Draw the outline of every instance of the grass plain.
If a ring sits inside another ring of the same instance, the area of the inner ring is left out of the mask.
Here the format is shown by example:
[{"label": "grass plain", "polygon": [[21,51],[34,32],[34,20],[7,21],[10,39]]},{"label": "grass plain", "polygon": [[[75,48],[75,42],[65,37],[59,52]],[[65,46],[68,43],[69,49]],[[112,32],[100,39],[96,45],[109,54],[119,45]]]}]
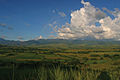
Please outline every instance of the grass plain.
[{"label": "grass plain", "polygon": [[[27,47],[23,46],[10,46],[0,45],[0,80],[120,80],[120,51],[119,47],[115,47],[111,46],[110,48],[106,48],[105,46],[96,48],[92,47],[93,48],[84,48],[78,47],[78,46],[73,48],[71,47],[65,47],[67,48],[62,47],[63,45],[58,46],[60,47],[48,47],[50,46],[37,47],[39,46],[35,47],[31,46]],[[52,45],[52,44],[50,45],[55,46],[57,45]]]}]

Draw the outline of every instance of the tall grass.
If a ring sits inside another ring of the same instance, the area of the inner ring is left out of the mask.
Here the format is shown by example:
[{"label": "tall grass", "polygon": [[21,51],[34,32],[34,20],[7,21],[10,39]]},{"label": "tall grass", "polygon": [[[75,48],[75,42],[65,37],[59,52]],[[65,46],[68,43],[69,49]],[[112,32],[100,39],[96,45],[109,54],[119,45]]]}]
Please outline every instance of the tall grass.
[{"label": "tall grass", "polygon": [[[12,72],[12,76],[13,75],[10,80],[120,80],[120,70],[118,69],[109,71],[105,70],[103,71],[99,70],[85,69],[81,69],[73,67],[64,67],[60,65],[56,66],[52,65],[50,66],[46,66],[40,65],[42,66],[37,67],[39,66],[30,68],[29,67],[25,67],[21,69],[14,69],[15,72]],[[6,80],[5,77],[4,79],[0,79],[2,80]]]},{"label": "tall grass", "polygon": [[111,71],[102,71],[104,72],[97,70],[99,71],[85,69],[83,70],[78,69],[74,68],[63,68],[60,66],[54,66],[51,68],[52,67],[47,67],[47,68],[43,66],[39,67],[41,68],[35,69],[34,70],[33,75],[36,75],[36,78],[35,76],[31,76],[24,78],[27,80],[109,80],[107,79],[112,80],[119,80],[120,71],[113,71],[115,72]]}]

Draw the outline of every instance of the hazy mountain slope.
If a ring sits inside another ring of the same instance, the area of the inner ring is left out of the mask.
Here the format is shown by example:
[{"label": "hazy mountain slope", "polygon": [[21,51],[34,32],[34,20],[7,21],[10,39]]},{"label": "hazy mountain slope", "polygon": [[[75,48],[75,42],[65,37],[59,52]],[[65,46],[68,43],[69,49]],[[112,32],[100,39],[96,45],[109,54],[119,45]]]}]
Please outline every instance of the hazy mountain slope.
[{"label": "hazy mountain slope", "polygon": [[25,42],[18,41],[14,41],[2,39],[0,37],[0,44],[9,45],[27,45],[25,46],[29,45],[27,46],[34,45],[40,45],[55,44],[70,44],[68,45],[73,44],[78,45],[79,44],[84,45],[82,44],[86,45],[90,45],[88,46],[93,45],[120,45],[120,41],[106,40],[79,40],[81,39],[72,40],[68,39],[70,40],[64,39],[45,39],[35,40],[23,41]]}]

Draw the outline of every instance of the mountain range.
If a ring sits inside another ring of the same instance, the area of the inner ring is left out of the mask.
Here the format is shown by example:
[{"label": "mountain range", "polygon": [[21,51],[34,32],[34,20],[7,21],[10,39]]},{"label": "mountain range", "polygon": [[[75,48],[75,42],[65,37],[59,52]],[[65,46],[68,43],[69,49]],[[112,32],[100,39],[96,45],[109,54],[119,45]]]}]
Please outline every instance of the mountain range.
[{"label": "mountain range", "polygon": [[23,45],[27,45],[25,46],[30,45],[37,45],[52,44],[80,44],[95,45],[114,45],[112,44],[120,45],[120,41],[110,40],[88,40],[74,39],[76,40],[70,39],[43,39],[35,40],[21,41],[7,40],[0,38],[0,44],[7,45],[18,45],[16,46]]}]

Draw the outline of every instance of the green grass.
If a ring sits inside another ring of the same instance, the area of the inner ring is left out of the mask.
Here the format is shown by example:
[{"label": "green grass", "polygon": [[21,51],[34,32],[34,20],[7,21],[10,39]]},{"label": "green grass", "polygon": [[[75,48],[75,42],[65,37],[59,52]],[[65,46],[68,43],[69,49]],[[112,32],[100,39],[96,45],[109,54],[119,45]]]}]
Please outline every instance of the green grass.
[{"label": "green grass", "polygon": [[[15,68],[14,73],[12,71],[14,70],[10,69],[4,69],[6,68],[0,69],[0,70],[4,73],[0,74],[1,76],[0,78],[4,80],[14,80],[12,79],[17,80],[119,80],[120,71],[119,70],[109,71],[105,70],[105,71],[96,70],[88,69],[82,69],[82,70],[77,68],[73,68],[69,67],[70,68],[66,67],[62,67],[61,65],[56,66],[52,65],[48,67],[46,66],[35,67],[35,66],[31,68],[29,67],[30,68],[23,67],[19,69]],[[7,72],[8,74],[5,73]]]},{"label": "green grass", "polygon": [[50,45],[44,45],[44,47],[40,46],[42,47],[7,47],[9,46],[0,47],[0,80],[106,80],[103,78],[101,78],[101,76],[103,77],[104,75],[111,80],[119,80],[120,70],[120,54],[119,49],[112,49],[112,50],[107,48],[103,49],[95,48],[75,48],[77,47],[71,48],[74,46],[66,46],[62,48],[59,47],[63,46],[63,44],[58,47],[55,47],[58,45],[56,45],[53,47],[48,47],[50,46],[54,46],[52,44]]},{"label": "green grass", "polygon": [[99,64],[106,63],[108,61],[104,60],[90,60],[85,63],[87,64]]}]

